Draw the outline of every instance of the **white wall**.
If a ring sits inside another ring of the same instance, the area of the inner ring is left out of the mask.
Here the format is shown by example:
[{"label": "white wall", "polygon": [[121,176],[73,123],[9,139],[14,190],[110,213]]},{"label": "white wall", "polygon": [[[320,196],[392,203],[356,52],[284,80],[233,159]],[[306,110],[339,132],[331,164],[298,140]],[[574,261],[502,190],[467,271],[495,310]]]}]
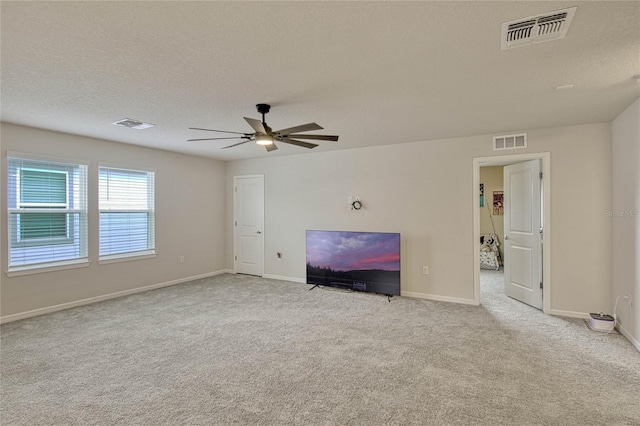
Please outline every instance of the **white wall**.
[{"label": "white wall", "polygon": [[[640,350],[640,97],[613,121],[612,128],[613,199],[610,209],[606,209],[612,224],[612,264],[613,268],[612,281],[612,304],[618,296],[629,294],[633,296],[633,307],[628,306],[628,301],[621,298],[617,309],[618,319],[623,332],[632,340],[636,347]],[[614,311],[612,305],[610,311]]]},{"label": "white wall", "polygon": [[[218,161],[95,139],[1,123],[3,171],[6,166],[6,151],[14,151],[90,161],[89,178],[89,255],[91,263],[90,267],[7,278],[7,257],[2,255],[0,292],[1,298],[0,312],[3,318],[35,310],[134,289],[213,273],[224,270],[225,248],[225,163]],[[156,169],[156,258],[130,261],[98,265],[98,219],[97,214],[98,162],[105,162],[126,166],[139,166]],[[4,254],[7,246],[6,217],[6,173],[2,172],[2,201],[1,214],[3,226],[1,242]],[[179,264],[180,255],[185,257],[185,263]]]},{"label": "white wall", "polygon": [[[2,123],[2,156],[9,150],[92,160],[90,212],[97,211],[97,161],[154,167],[157,171],[157,258],[104,265],[97,264],[97,218],[94,212],[90,221],[90,257],[93,262],[89,268],[6,278],[6,258],[2,258],[1,313],[3,317],[46,307],[233,268],[232,179],[234,175],[265,174],[265,274],[305,280],[305,229],[390,231],[402,233],[402,290],[406,294],[466,302],[473,302],[472,171],[474,157],[494,156],[490,135],[327,152],[239,161],[228,163],[65,134]],[[528,130],[528,148],[518,153],[551,152],[552,290],[551,307],[554,311],[583,313],[611,310],[611,234],[613,219],[602,213],[613,205],[611,199],[612,152],[610,123]],[[357,212],[349,210],[347,196],[360,196],[365,208]],[[2,223],[6,224],[6,177],[2,172]],[[7,245],[5,228],[1,230],[3,253]],[[422,275],[422,265],[430,266],[430,275]],[[634,159],[623,159],[632,169]],[[616,122],[618,128],[625,117],[624,113]],[[276,258],[277,251],[284,253],[281,261]],[[185,264],[179,264],[179,256],[185,256]]]},{"label": "white wall", "polygon": [[[227,168],[227,215],[232,218],[232,177],[236,175],[265,174],[265,274],[300,280],[305,279],[305,229],[385,231],[402,233],[402,290],[404,294],[472,303],[474,294],[472,185],[473,158],[496,155],[492,150],[492,135],[479,136],[288,156],[230,162]],[[517,152],[551,152],[552,285],[551,310],[571,313],[585,313],[609,309],[611,302],[610,282],[611,272],[611,221],[601,213],[611,203],[611,127],[609,123],[595,124],[528,131],[528,148]],[[233,223],[228,219],[226,266],[233,269]],[[359,196],[365,206],[360,212],[350,211],[347,196]],[[422,275],[422,265],[430,266],[430,275]],[[276,252],[283,252],[283,260],[277,260]]]}]

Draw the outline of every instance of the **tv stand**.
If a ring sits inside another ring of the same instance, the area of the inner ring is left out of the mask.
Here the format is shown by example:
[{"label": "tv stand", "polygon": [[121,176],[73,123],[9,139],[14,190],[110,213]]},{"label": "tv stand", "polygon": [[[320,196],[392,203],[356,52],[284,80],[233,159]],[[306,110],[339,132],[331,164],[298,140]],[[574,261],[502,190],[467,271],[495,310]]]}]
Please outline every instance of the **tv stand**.
[{"label": "tv stand", "polygon": [[[310,289],[309,287],[309,291],[314,289],[317,287],[323,288],[325,286],[321,284],[314,284]],[[387,297],[389,303],[391,302],[391,298],[394,296],[391,294],[385,294],[383,295]],[[346,288],[346,290],[348,290],[352,292],[354,292],[357,291],[352,288]],[[337,287],[332,285],[331,287]],[[378,293],[381,294],[383,293]]]}]

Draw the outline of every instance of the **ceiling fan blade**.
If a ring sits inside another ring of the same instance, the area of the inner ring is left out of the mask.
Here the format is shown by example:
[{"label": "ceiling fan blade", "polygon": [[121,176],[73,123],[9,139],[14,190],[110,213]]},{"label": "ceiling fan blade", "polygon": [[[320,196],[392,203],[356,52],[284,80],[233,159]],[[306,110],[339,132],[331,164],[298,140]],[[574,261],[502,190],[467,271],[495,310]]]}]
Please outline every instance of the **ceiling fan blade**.
[{"label": "ceiling fan blade", "polygon": [[244,117],[244,118],[247,122],[256,132],[264,134],[268,134],[263,124],[260,120]]},{"label": "ceiling fan blade", "polygon": [[231,131],[227,131],[210,129],[200,128],[191,128],[191,127],[188,129],[194,130],[198,130],[209,131],[226,133],[235,134],[248,135],[245,133],[235,132]]},{"label": "ceiling fan blade", "polygon": [[245,138],[245,136],[238,136],[234,137],[230,137],[212,138],[205,138],[191,139],[186,140],[188,141],[198,141],[217,140],[236,139]]},{"label": "ceiling fan blade", "polygon": [[319,140],[332,141],[337,142],[339,137],[340,136],[328,135],[314,135],[292,134],[288,134],[287,137],[303,139],[308,139]]},{"label": "ceiling fan blade", "polygon": [[314,130],[322,130],[322,127],[315,123],[309,123],[301,125],[276,131],[275,133],[281,135],[288,135],[293,133],[309,131]]},{"label": "ceiling fan blade", "polygon": [[251,139],[250,139],[232,145],[221,148],[221,149],[225,149],[235,147],[246,143],[251,142]]},{"label": "ceiling fan blade", "polygon": [[285,143],[294,145],[311,149],[316,147],[319,145],[292,139],[285,138],[287,139],[282,139],[278,138],[279,141]]},{"label": "ceiling fan blade", "polygon": [[278,149],[274,142],[273,143],[269,145],[265,145],[265,148],[267,152],[270,152]]}]

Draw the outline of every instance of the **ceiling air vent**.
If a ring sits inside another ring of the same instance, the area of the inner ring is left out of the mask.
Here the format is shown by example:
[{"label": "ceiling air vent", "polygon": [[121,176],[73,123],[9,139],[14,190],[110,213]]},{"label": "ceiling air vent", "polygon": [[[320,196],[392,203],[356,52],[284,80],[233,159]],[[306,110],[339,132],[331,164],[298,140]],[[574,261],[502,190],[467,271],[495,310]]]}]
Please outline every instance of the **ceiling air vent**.
[{"label": "ceiling air vent", "polygon": [[496,151],[500,150],[519,149],[527,147],[527,134],[525,133],[523,134],[497,136],[493,138],[493,150]]},{"label": "ceiling air vent", "polygon": [[565,37],[577,7],[574,7],[541,15],[524,18],[502,24],[501,43],[501,50],[502,50],[563,38]]},{"label": "ceiling air vent", "polygon": [[145,123],[140,121],[127,118],[115,122],[113,123],[112,124],[124,127],[140,130],[149,128],[155,126],[154,124]]}]

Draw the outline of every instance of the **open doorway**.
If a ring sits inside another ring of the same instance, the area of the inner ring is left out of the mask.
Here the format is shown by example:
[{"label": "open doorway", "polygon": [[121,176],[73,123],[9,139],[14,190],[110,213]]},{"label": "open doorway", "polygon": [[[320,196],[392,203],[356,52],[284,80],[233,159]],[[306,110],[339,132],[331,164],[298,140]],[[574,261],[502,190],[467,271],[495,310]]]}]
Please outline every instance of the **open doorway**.
[{"label": "open doorway", "polygon": [[495,166],[480,166],[479,198],[480,232],[480,250],[478,254],[480,261],[480,302],[483,306],[487,307],[500,300],[506,301],[506,296],[504,284],[504,166],[499,165]]},{"label": "open doorway", "polygon": [[480,216],[480,266],[481,270],[503,271],[504,262],[504,195],[504,182],[503,178],[504,170],[504,166],[500,165],[498,166],[484,166],[480,167],[480,194],[479,198]]},{"label": "open doorway", "polygon": [[504,283],[505,293],[512,298],[541,309],[546,313],[550,310],[550,239],[551,231],[549,218],[550,214],[549,190],[550,184],[550,153],[539,153],[477,158],[473,160],[474,264],[474,296],[476,303],[481,304],[480,280],[482,263],[483,281],[489,279],[494,286],[498,281]]}]

